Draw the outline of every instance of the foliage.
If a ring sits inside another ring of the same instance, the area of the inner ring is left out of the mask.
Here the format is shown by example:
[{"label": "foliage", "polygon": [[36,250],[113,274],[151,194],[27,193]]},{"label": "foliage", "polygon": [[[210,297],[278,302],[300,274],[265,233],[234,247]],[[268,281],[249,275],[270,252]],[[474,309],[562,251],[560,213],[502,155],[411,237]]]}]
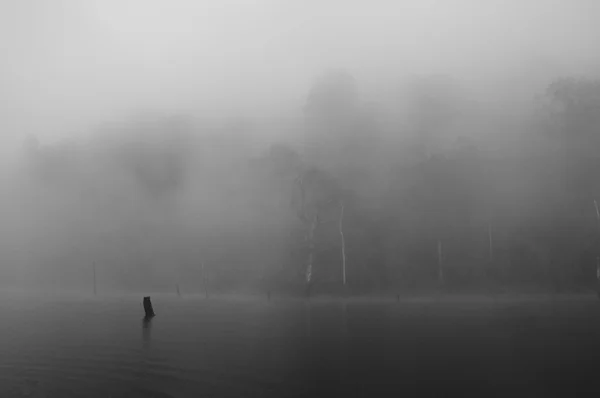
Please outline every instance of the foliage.
[{"label": "foliage", "polygon": [[[376,116],[366,110],[351,74],[336,70],[320,77],[309,92],[304,110],[306,144],[300,152],[284,144],[273,145],[259,158],[244,157],[237,165],[214,172],[198,163],[204,141],[192,138],[193,128],[180,120],[167,118],[147,124],[133,123],[127,125],[128,138],[105,147],[106,159],[150,198],[163,198],[175,192],[187,192],[195,202],[183,217],[154,223],[161,228],[145,241],[146,254],[135,254],[145,232],[134,221],[118,220],[126,226],[120,240],[127,239],[128,251],[111,245],[111,250],[124,253],[115,263],[140,264],[150,270],[162,257],[180,264],[189,284],[199,280],[198,265],[202,257],[215,286],[256,286],[286,289],[305,284],[309,264],[312,284],[328,289],[341,284],[341,226],[345,238],[348,285],[356,291],[426,288],[437,280],[437,243],[442,242],[446,283],[457,288],[482,285],[541,285],[559,289],[592,284],[600,240],[600,221],[595,218],[594,198],[600,203],[600,135],[600,82],[581,79],[559,79],[548,86],[543,101],[542,130],[528,133],[547,145],[524,147],[510,155],[496,155],[479,147],[475,141],[461,137],[453,147],[439,147],[428,156],[409,157],[408,149],[394,158],[381,156],[382,148],[391,143],[384,138]],[[432,147],[454,121],[460,105],[456,89],[449,80],[434,78],[417,81],[409,95],[407,125],[410,132],[403,148]],[[81,172],[90,152],[80,146],[43,146],[31,139],[25,149],[29,174],[49,185],[63,187],[86,179]],[[193,218],[190,214],[203,209],[211,192],[215,201],[203,217]],[[344,204],[344,221],[340,226],[340,205]],[[153,216],[170,216],[151,208]],[[200,184],[189,176],[203,176]],[[62,252],[54,258],[66,260]]]}]

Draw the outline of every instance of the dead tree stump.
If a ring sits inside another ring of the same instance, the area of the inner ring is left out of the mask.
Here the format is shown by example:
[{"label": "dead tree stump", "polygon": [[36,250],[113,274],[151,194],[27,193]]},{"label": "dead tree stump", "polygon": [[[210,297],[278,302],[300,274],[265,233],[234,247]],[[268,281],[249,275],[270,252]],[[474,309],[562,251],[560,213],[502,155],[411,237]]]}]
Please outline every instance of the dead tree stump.
[{"label": "dead tree stump", "polygon": [[154,317],[155,315],[152,304],[149,296],[143,298],[143,303],[145,314],[145,318],[148,319]]}]

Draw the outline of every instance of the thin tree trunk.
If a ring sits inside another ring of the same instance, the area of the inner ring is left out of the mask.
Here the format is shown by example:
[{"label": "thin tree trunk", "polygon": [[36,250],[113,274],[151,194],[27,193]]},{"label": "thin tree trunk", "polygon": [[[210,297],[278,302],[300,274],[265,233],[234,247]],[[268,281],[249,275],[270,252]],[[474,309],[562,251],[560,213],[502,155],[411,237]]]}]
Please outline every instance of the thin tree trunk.
[{"label": "thin tree trunk", "polygon": [[345,239],[343,231],[344,206],[343,202],[342,204],[341,202],[341,208],[339,226],[339,232],[341,236],[342,250],[341,249],[342,259],[342,275],[343,285],[346,285],[346,262],[345,243]]},{"label": "thin tree trunk", "polygon": [[[312,270],[314,258],[314,233],[317,225],[318,219],[316,214],[313,219],[310,223],[306,237],[307,242],[309,247],[308,259],[305,272],[305,276],[307,284],[311,283],[312,274]],[[297,179],[297,183],[300,190],[300,205],[299,216],[305,224],[308,220],[305,199],[305,194],[302,175]]]}]

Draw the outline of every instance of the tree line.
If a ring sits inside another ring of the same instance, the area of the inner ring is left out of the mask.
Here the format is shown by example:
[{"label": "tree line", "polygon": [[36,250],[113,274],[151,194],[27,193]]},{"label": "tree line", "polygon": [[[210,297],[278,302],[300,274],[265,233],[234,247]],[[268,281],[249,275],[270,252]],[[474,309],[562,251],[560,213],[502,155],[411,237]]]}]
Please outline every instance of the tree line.
[{"label": "tree line", "polygon": [[[146,207],[156,220],[153,225],[145,216],[127,222],[120,242],[98,244],[96,238],[82,243],[80,249],[92,257],[104,253],[115,280],[125,280],[122,264],[140,264],[136,272],[146,273],[149,280],[174,279],[173,266],[189,288],[209,275],[212,285],[227,288],[256,287],[291,291],[297,289],[371,291],[420,289],[443,286],[456,289],[484,287],[543,287],[558,290],[590,287],[595,281],[600,231],[600,216],[596,206],[600,199],[599,172],[600,83],[592,79],[558,78],[539,95],[522,129],[506,150],[487,145],[479,131],[460,132],[465,120],[473,115],[465,104],[469,102],[452,79],[436,76],[415,81],[399,114],[402,122],[384,126],[380,114],[360,98],[357,82],[344,70],[325,73],[310,90],[301,113],[303,129],[299,147],[275,142],[262,156],[250,156],[242,149],[234,156],[226,144],[217,153],[185,118],[164,118],[117,128],[120,135],[127,129],[131,141],[95,141],[91,148],[65,145],[43,146],[31,139],[25,147],[24,166],[29,179],[63,190],[86,187],[95,192],[86,211],[98,214],[100,197],[137,195],[144,200],[129,208]],[[99,152],[106,172],[104,180],[84,165]],[[121,175],[119,188],[101,186]],[[107,214],[126,207],[104,198],[113,206]],[[151,225],[152,233],[142,233],[144,222]],[[243,133],[244,124],[235,127]]]}]

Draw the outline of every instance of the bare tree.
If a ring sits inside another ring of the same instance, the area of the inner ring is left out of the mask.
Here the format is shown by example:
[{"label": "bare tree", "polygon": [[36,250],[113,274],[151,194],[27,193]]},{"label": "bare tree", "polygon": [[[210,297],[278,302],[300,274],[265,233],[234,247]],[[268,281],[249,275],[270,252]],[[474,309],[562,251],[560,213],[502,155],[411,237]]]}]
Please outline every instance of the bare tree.
[{"label": "bare tree", "polygon": [[[330,177],[320,170],[316,169],[310,169],[300,174],[300,175],[295,181],[296,193],[292,198],[292,204],[295,208],[298,217],[304,225],[306,230],[305,240],[308,251],[305,273],[305,279],[307,284],[312,283],[313,272],[316,250],[316,233],[320,225],[330,221],[323,221],[322,213],[329,210],[331,206],[337,203],[341,203],[338,199],[338,194],[336,184]],[[341,212],[339,222],[339,231],[343,238],[343,214]],[[343,256],[344,276],[345,274],[345,242],[344,241]]]}]

